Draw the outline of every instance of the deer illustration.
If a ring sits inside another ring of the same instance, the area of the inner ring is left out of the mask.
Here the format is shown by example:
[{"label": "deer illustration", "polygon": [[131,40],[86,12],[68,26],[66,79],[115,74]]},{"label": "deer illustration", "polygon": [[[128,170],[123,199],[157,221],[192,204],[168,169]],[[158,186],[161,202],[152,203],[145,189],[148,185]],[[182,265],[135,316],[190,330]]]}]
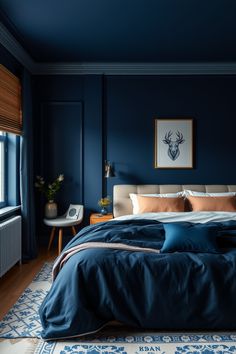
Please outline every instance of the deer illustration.
[{"label": "deer illustration", "polygon": [[169,132],[165,134],[165,138],[163,141],[166,145],[167,143],[169,147],[168,150],[168,155],[173,161],[177,159],[178,158],[180,154],[179,145],[180,144],[184,143],[183,134],[178,131],[177,130],[176,135],[177,137],[175,141],[172,141],[171,139],[172,133],[170,130]]}]

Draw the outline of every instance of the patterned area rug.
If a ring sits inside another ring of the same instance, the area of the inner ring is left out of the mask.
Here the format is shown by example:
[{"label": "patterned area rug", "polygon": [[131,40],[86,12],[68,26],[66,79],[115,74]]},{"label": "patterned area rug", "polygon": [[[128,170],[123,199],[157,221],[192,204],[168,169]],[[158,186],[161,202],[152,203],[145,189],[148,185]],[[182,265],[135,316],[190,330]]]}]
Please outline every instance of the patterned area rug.
[{"label": "patterned area rug", "polygon": [[227,354],[236,353],[236,333],[219,333],[172,333],[146,332],[138,333],[133,330],[116,327],[110,327],[96,334],[85,337],[72,341],[45,342],[40,338],[41,326],[38,314],[39,307],[43,299],[49,290],[51,283],[51,274],[52,264],[46,263],[42,269],[5,317],[0,323],[0,353],[5,354],[82,354],[111,354],[113,353],[126,354]]},{"label": "patterned area rug", "polygon": [[32,283],[25,290],[16,303],[7,314],[0,323],[0,338],[6,338],[33,337],[31,338],[40,337],[41,327],[38,311],[39,307],[50,288],[51,284],[51,277],[52,263],[46,263],[41,270],[34,279]]}]

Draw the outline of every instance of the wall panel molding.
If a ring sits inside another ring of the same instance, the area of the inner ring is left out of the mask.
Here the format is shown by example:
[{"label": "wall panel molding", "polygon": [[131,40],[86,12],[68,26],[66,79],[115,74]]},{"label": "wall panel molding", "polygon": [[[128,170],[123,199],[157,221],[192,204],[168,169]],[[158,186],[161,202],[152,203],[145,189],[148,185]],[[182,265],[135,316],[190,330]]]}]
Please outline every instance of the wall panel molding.
[{"label": "wall panel molding", "polygon": [[[53,114],[53,110],[60,108],[60,113],[64,120],[63,125],[69,127],[69,130],[77,131],[78,140],[69,139],[69,136],[64,136],[60,143],[61,149],[60,148],[61,154],[58,159],[64,159],[67,161],[66,166],[67,170],[58,171],[57,174],[61,173],[66,174],[71,180],[72,174],[76,181],[69,180],[69,182],[74,184],[79,185],[78,190],[79,190],[80,198],[77,202],[84,203],[84,150],[83,146],[84,134],[83,123],[84,119],[83,114],[83,102],[80,100],[76,101],[72,101],[50,100],[52,101],[41,102],[41,115],[40,119],[41,127],[41,136],[44,135],[44,144],[42,144],[40,153],[41,171],[40,170],[41,175],[45,176],[49,169],[47,163],[56,165],[55,161],[51,162],[44,156],[50,155],[48,149],[53,141],[49,142],[50,132],[47,128],[46,124],[48,124],[49,120],[47,115],[51,109],[53,115],[52,119],[55,118],[55,113]],[[74,125],[70,121],[70,117],[66,111],[67,108],[74,108],[73,118],[78,118],[78,119]],[[73,149],[69,151],[66,147],[67,144],[73,144]],[[62,130],[62,123],[60,126],[60,135],[63,135],[66,130]],[[74,203],[76,201],[67,200],[67,204]],[[79,154],[77,156],[75,149],[79,150]],[[52,150],[55,154],[55,145]],[[76,163],[72,162],[76,159]],[[67,166],[71,165],[71,167]]]},{"label": "wall panel molding", "polygon": [[0,43],[25,67],[33,74],[38,75],[236,75],[236,62],[230,62],[188,63],[101,63],[91,62],[53,63],[40,63],[33,60],[23,47],[0,21]]}]

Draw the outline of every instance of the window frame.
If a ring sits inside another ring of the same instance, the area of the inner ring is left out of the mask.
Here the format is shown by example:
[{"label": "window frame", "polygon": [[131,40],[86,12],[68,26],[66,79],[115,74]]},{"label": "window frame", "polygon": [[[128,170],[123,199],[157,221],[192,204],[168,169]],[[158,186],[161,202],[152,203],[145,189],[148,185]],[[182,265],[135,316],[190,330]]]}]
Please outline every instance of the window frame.
[{"label": "window frame", "polygon": [[4,166],[4,174],[3,179],[4,177],[3,194],[3,199],[5,199],[1,202],[0,200],[0,209],[7,206],[8,196],[7,197],[8,179],[8,164],[7,153],[8,147],[7,149],[8,143],[8,135],[6,132],[2,132],[6,134],[2,135],[0,135],[0,142],[3,142],[4,146]]}]

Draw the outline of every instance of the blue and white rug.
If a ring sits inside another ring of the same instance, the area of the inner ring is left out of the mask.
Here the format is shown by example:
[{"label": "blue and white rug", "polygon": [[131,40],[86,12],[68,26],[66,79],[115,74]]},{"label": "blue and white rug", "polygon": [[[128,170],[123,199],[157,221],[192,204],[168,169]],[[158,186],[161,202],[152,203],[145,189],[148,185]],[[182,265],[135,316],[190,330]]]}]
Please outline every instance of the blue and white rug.
[{"label": "blue and white rug", "polygon": [[42,269],[5,317],[0,323],[0,353],[9,354],[93,354],[158,354],[236,354],[236,333],[229,332],[225,333],[173,333],[147,332],[138,333],[132,330],[128,329],[113,327],[108,328],[92,336],[89,336],[71,341],[45,342],[40,338],[41,326],[38,314],[39,307],[43,299],[49,290],[51,283],[51,274],[52,264],[46,263]]},{"label": "blue and white rug", "polygon": [[0,338],[7,338],[30,337],[34,338],[39,337],[40,339],[41,325],[39,317],[38,312],[39,307],[50,288],[51,284],[51,277],[52,263],[46,263],[41,270],[37,275],[29,286],[25,290],[16,303],[7,314],[0,323]]}]

